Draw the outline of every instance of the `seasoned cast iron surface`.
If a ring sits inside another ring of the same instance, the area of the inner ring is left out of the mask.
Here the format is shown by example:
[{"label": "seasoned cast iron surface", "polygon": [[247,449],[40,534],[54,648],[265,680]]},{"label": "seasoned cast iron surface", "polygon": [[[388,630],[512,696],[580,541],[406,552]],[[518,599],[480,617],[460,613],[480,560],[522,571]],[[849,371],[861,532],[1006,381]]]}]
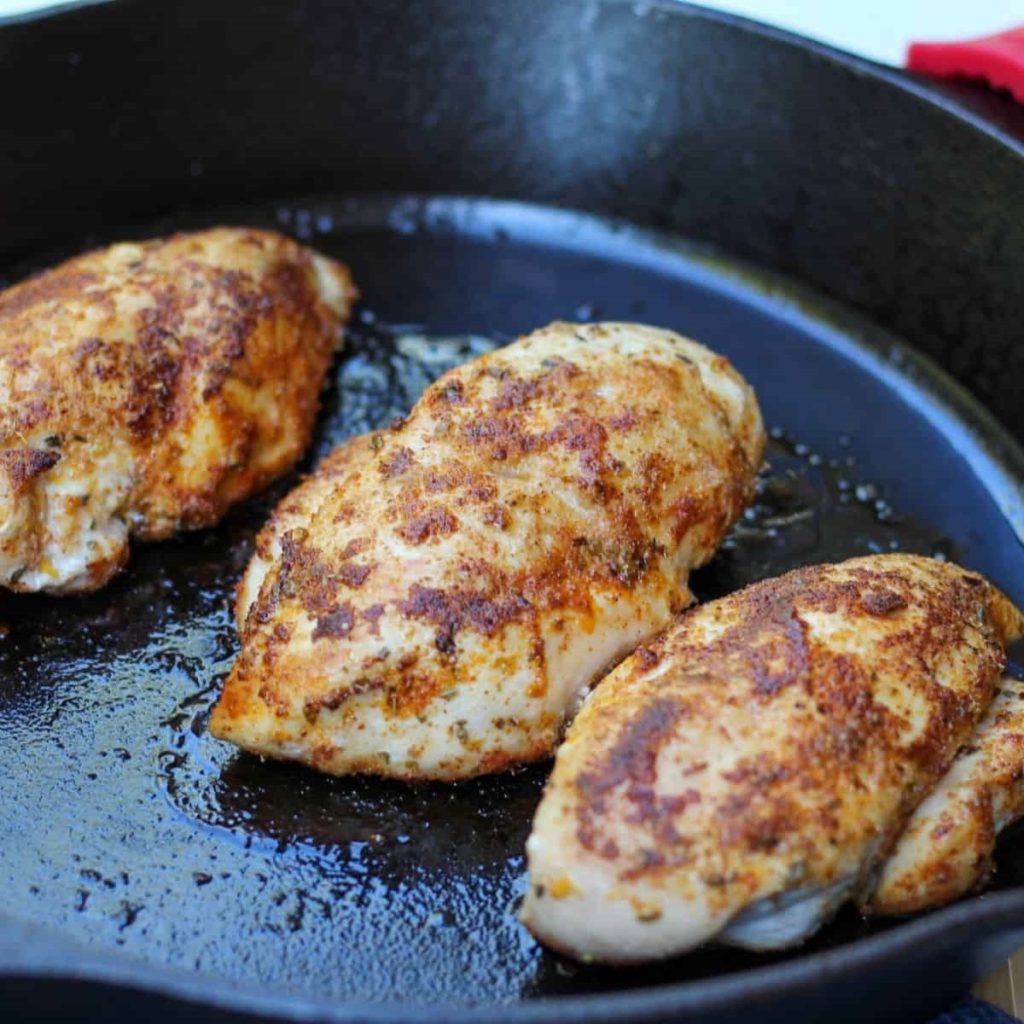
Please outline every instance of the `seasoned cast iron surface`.
[{"label": "seasoned cast iron surface", "polygon": [[[137,550],[128,570],[108,589],[83,599],[0,598],[0,912],[54,926],[73,939],[233,979],[342,999],[479,1002],[675,982],[767,962],[751,954],[711,949],[647,969],[584,968],[543,951],[514,920],[524,876],[523,846],[548,765],[459,785],[408,786],[366,779],[334,779],[238,753],[207,734],[208,712],[238,646],[227,606],[260,524],[294,475],[211,531]],[[680,329],[727,353],[758,389],[773,436],[756,503],[694,587],[704,599],[799,564],[891,549],[947,554],[990,574],[1019,600],[1024,596],[1024,552],[992,496],[950,441],[955,425],[923,407],[916,386],[930,374],[898,345],[780,286],[666,240],[560,213],[494,203],[330,202],[179,218],[173,227],[222,220],[278,225],[351,264],[366,299],[331,379],[309,467],[338,440],[405,412],[426,384],[442,370],[553,318],[635,318]],[[810,945],[822,949],[885,927],[846,911]],[[1024,848],[1013,838],[1002,844],[997,885],[1024,882]]]}]

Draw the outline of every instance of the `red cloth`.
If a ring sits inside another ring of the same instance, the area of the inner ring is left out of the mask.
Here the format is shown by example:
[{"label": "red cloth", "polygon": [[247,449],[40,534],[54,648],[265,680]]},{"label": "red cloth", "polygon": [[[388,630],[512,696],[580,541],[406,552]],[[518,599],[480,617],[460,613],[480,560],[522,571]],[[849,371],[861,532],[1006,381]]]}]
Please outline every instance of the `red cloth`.
[{"label": "red cloth", "polygon": [[909,70],[939,77],[963,76],[982,79],[995,88],[1006,88],[1020,102],[1024,103],[1024,26],[1004,32],[970,41],[946,43],[915,42],[910,45],[907,52],[906,65]]}]

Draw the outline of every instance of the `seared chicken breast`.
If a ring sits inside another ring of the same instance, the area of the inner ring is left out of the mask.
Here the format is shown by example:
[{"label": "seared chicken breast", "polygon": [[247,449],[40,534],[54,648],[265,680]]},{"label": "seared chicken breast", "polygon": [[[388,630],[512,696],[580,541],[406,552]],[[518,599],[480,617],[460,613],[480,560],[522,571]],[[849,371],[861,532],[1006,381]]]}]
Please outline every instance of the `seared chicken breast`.
[{"label": "seared chicken breast", "polygon": [[946,904],[976,888],[992,872],[995,841],[1001,831],[1024,815],[1024,683],[1005,677],[988,711],[948,771],[914,813],[884,867],[876,887],[863,907],[868,913],[893,915],[910,913]]},{"label": "seared chicken breast", "polygon": [[259,754],[302,761],[329,773],[365,772],[407,779],[456,779],[502,769],[549,755],[584,690],[608,667],[689,603],[689,569],[706,562],[751,495],[765,440],[754,393],[723,357],[671,332],[630,324],[555,324],[448,373],[428,388],[407,419],[343,446],[281,505],[261,537],[240,589],[237,609],[243,648],[211,718],[212,733]]},{"label": "seared chicken breast", "polygon": [[65,593],[95,589],[105,583],[127,559],[130,537],[152,540],[215,523],[229,507],[293,466],[309,440],[323,380],[355,294],[347,269],[278,234],[255,230],[220,228],[153,241],[121,244],[82,255],[0,294],[0,585],[14,590]]},{"label": "seared chicken breast", "polygon": [[933,788],[990,703],[1004,663],[1004,643],[1024,628],[1022,614],[980,576],[939,560],[887,554],[803,569],[752,586],[689,612],[657,640],[637,650],[593,690],[560,748],[528,841],[529,885],[521,917],[540,940],[574,957],[617,962],[637,961],[679,954],[713,938],[761,950],[802,941],[844,900],[864,890],[921,798]]}]

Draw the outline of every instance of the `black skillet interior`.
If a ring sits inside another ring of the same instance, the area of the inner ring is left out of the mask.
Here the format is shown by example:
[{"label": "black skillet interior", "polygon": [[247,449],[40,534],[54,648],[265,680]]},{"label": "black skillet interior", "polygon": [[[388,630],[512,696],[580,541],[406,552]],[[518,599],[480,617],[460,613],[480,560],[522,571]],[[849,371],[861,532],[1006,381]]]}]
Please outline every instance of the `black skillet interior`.
[{"label": "black skillet interior", "polygon": [[[0,88],[24,98],[0,112],[11,145],[0,152],[3,266],[12,277],[92,242],[222,220],[275,224],[350,262],[366,296],[327,398],[315,450],[400,412],[444,364],[554,318],[633,318],[678,328],[727,353],[757,387],[775,437],[759,503],[696,586],[705,598],[797,563],[892,547],[954,555],[1024,599],[1019,456],[1006,434],[901,342],[813,293],[678,242],[682,233],[814,284],[932,353],[1020,430],[1019,280],[1024,279],[1024,176],[1011,144],[873,69],[690,8],[563,0],[343,4],[247,5],[195,0],[158,7],[123,1],[0,30]],[[3,598],[0,604],[0,915],[37,924],[115,962],[169,964],[194,972],[204,999],[238,986],[324,999],[319,1012],[344,1014],[365,1000],[433,1007],[512,1004],[561,1020],[594,1004],[547,1004],[542,997],[664,988],[662,1010],[702,1011],[708,977],[730,975],[749,1000],[805,989],[907,929],[845,913],[801,953],[774,959],[712,949],[643,971],[582,968],[542,952],[514,922],[525,834],[545,768],[453,787],[403,787],[366,780],[334,780],[236,755],[205,734],[205,715],[236,646],[225,605],[266,509],[288,481],[208,533],[139,550],[127,573],[106,592],[78,601]],[[598,210],[672,232],[656,236],[613,222],[509,203],[366,199],[380,189],[497,194]],[[936,921],[921,948],[955,934],[960,953],[996,925],[988,896]],[[992,962],[992,949],[947,974],[903,979],[915,1014]],[[1005,911],[1024,878],[1024,837],[1004,841],[995,885]],[[318,189],[362,199],[272,201]],[[621,1020],[654,1010],[608,1001]],[[863,996],[885,989],[877,963]],[[232,75],[222,73],[229,37]]]},{"label": "black skillet interior", "polygon": [[[273,494],[236,511],[216,530],[140,550],[126,573],[108,590],[81,600],[2,599],[0,749],[9,753],[0,783],[4,856],[0,912],[58,927],[65,937],[217,976],[336,1000],[474,1004],[665,984],[759,966],[765,957],[708,949],[657,967],[629,970],[582,967],[542,951],[514,919],[524,873],[523,844],[547,766],[459,785],[404,786],[365,779],[330,779],[238,753],[207,735],[207,713],[237,647],[226,605]],[[634,318],[686,331],[728,355],[754,383],[775,435],[758,500],[715,561],[696,578],[697,593],[708,598],[795,565],[896,548],[955,557],[988,573],[1024,601],[1024,550],[1001,507],[1010,494],[982,481],[985,455],[968,452],[961,422],[933,397],[934,373],[894,340],[792,287],[653,234],[555,210],[493,202],[407,199],[317,202],[195,215],[185,223],[228,220],[279,226],[350,262],[366,296],[327,395],[312,461],[344,436],[388,423],[444,367],[554,318]],[[890,926],[866,923],[850,910],[806,948],[823,950]],[[1010,844],[997,885],[1013,885],[1024,862]]]}]

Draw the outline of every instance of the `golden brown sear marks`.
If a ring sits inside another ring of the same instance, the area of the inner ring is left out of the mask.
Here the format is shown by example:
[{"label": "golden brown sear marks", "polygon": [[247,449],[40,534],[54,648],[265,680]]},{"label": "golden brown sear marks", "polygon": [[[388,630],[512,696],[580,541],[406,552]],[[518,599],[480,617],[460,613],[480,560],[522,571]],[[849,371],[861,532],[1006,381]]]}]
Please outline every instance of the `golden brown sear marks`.
[{"label": "golden brown sear marks", "polygon": [[291,467],[307,444],[318,405],[319,390],[355,294],[347,269],[274,232],[220,228],[153,241],[119,244],[78,257],[0,294],[0,587],[66,593],[99,588],[127,558],[129,536],[149,540],[213,524],[231,506]]},{"label": "golden brown sear marks", "polygon": [[[446,374],[427,390],[408,417],[347,445],[282,504],[264,534],[241,589],[238,609],[244,648],[213,719],[215,733],[259,753],[302,760],[330,772],[368,771],[405,778],[456,778],[499,769],[549,754],[578,697],[598,674],[688,604],[687,572],[707,560],[750,497],[764,444],[754,394],[724,359],[673,333],[627,324],[553,325]],[[352,602],[344,633],[326,631],[320,620],[337,603]],[[292,627],[285,642],[273,631],[282,621]],[[368,569],[355,588],[353,562]],[[355,539],[361,544],[358,558],[344,558]]]},{"label": "golden brown sear marks", "polygon": [[[714,937],[759,949],[802,940],[844,898],[858,893],[889,850],[916,805],[941,777],[987,707],[1004,663],[1004,644],[1022,631],[1022,615],[982,577],[944,562],[892,554],[803,569],[763,582],[694,610],[619,666],[596,688],[567,734],[528,842],[531,884],[523,917],[540,938],[574,955],[612,960],[636,960],[678,953]],[[552,898],[551,886],[559,881],[570,897]]]}]

